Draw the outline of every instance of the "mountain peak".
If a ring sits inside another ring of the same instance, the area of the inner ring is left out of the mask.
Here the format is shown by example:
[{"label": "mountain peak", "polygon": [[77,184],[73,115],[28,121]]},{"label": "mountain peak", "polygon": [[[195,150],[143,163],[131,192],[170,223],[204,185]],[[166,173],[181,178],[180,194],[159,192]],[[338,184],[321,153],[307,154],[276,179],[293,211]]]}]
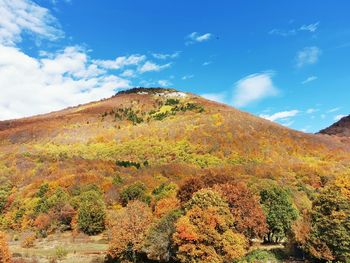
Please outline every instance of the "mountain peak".
[{"label": "mountain peak", "polygon": [[342,118],[338,121],[330,126],[320,131],[319,133],[323,134],[334,135],[341,137],[350,137],[350,115],[347,116]]}]

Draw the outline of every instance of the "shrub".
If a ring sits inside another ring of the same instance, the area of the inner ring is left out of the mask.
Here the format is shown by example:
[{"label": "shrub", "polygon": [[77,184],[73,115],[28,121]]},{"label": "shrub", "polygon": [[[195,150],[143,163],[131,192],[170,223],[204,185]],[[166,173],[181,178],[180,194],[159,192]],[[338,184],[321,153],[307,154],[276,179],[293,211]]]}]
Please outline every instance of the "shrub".
[{"label": "shrub", "polygon": [[117,166],[126,167],[126,168],[131,167],[136,167],[138,169],[142,168],[141,167],[140,163],[129,161],[123,161],[117,160],[116,163]]},{"label": "shrub", "polygon": [[66,258],[66,257],[68,254],[68,250],[61,246],[57,246],[55,249],[55,255],[58,260],[62,260],[62,259]]},{"label": "shrub", "polygon": [[254,250],[249,253],[244,257],[237,262],[240,263],[263,263],[267,262],[272,263],[276,263],[281,262],[278,258],[273,252],[265,250],[261,250],[257,249],[258,250]]},{"label": "shrub", "polygon": [[30,248],[34,247],[36,238],[36,235],[34,233],[30,233],[26,235],[25,235],[21,243],[21,247],[26,248]]}]

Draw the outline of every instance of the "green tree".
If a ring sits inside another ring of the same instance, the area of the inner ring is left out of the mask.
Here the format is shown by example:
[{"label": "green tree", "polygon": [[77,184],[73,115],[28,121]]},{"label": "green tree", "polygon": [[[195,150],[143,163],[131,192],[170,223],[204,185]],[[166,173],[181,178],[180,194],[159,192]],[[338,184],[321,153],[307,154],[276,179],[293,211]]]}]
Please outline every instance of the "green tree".
[{"label": "green tree", "polygon": [[126,206],[130,200],[138,200],[143,202],[150,203],[150,198],[146,193],[146,186],[141,182],[136,182],[126,187],[121,191],[120,198],[123,206]]},{"label": "green tree", "polygon": [[292,223],[297,219],[298,213],[294,207],[289,193],[285,190],[279,187],[275,186],[267,189],[262,190],[260,193],[261,199],[261,203],[263,207],[264,212],[266,216],[266,221],[269,227],[269,231],[264,241],[273,242],[279,242],[289,234],[291,230]]},{"label": "green tree", "polygon": [[0,190],[0,214],[2,213],[5,208],[6,204],[7,204],[8,194],[6,191],[2,190]]},{"label": "green tree", "polygon": [[104,202],[100,193],[92,190],[82,193],[80,198],[80,202],[78,212],[78,225],[81,230],[85,233],[91,235],[97,234],[101,232],[105,229],[106,210]]},{"label": "green tree", "polygon": [[337,260],[343,262],[350,262],[350,200],[344,195],[339,187],[334,186],[324,189],[314,201],[311,218],[311,234],[309,243],[307,245],[309,251],[315,258],[326,260]]},{"label": "green tree", "polygon": [[175,256],[175,250],[174,245],[172,240],[172,236],[175,231],[175,223],[180,216],[181,216],[181,212],[178,210],[173,210],[158,220],[149,230],[146,236],[142,250],[146,253],[148,258],[152,260],[156,260],[164,262],[168,261]]}]

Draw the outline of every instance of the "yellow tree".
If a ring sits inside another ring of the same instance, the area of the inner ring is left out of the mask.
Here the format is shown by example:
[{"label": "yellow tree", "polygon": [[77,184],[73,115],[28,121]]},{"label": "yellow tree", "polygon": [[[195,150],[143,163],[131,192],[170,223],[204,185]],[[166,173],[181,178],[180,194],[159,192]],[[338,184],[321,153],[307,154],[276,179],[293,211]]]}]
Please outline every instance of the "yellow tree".
[{"label": "yellow tree", "polygon": [[11,257],[7,242],[6,241],[6,237],[4,233],[0,232],[0,262],[3,263],[10,263],[11,261]]}]

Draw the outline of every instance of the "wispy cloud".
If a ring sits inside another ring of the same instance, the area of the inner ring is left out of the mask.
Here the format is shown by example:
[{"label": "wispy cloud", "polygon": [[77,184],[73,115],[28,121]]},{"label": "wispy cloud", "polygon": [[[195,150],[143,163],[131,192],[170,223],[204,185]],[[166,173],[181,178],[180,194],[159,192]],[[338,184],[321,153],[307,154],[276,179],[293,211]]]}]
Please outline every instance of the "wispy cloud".
[{"label": "wispy cloud", "polygon": [[186,75],[182,77],[182,80],[186,80],[191,79],[195,76],[192,74],[190,75]]},{"label": "wispy cloud", "polygon": [[283,111],[275,113],[271,115],[264,115],[266,114],[258,115],[261,117],[271,121],[284,120],[284,121],[289,120],[289,118],[296,116],[296,115],[301,112],[298,110],[293,110],[289,111]]},{"label": "wispy cloud", "polygon": [[310,46],[312,47],[306,47],[301,50],[297,53],[296,60],[297,67],[302,67],[309,64],[313,64],[317,63],[322,52],[319,48],[315,46]]},{"label": "wispy cloud", "polygon": [[188,45],[196,43],[204,42],[210,40],[212,38],[212,34],[210,33],[200,34],[197,32],[193,32],[186,37],[187,41],[186,40],[185,44]]},{"label": "wispy cloud", "polygon": [[327,113],[332,113],[340,110],[340,108],[338,107],[334,108],[333,108],[327,111]]},{"label": "wispy cloud", "polygon": [[316,76],[311,76],[309,77],[303,81],[302,80],[302,84],[306,84],[313,81],[318,79],[318,77]]},{"label": "wispy cloud", "polygon": [[202,65],[204,66],[207,66],[213,63],[211,62],[213,61],[206,61],[205,62],[204,61]]},{"label": "wispy cloud", "polygon": [[298,34],[298,32],[302,31],[306,31],[310,33],[315,33],[317,30],[320,23],[321,22],[315,22],[317,23],[307,24],[302,25],[298,28],[284,29],[279,29],[275,28],[273,29],[268,32],[270,35],[276,35],[284,37],[294,36]]},{"label": "wispy cloud", "polygon": [[238,107],[242,107],[247,105],[253,102],[258,101],[264,98],[277,95],[279,90],[274,86],[272,79],[273,73],[259,73],[250,75],[242,79],[235,83],[234,90],[233,102],[234,106]]},{"label": "wispy cloud", "polygon": [[308,114],[311,114],[317,112],[318,110],[319,109],[310,108],[306,110],[307,115]]},{"label": "wispy cloud", "polygon": [[315,23],[306,25],[302,25],[299,29],[301,31],[305,31],[312,32],[312,33],[316,31],[317,30],[320,23],[321,22],[317,22]]},{"label": "wispy cloud", "polygon": [[179,56],[181,52],[180,51],[176,51],[176,52],[170,54],[160,53],[153,53],[152,56],[157,59],[163,60],[172,59],[179,57]]}]

